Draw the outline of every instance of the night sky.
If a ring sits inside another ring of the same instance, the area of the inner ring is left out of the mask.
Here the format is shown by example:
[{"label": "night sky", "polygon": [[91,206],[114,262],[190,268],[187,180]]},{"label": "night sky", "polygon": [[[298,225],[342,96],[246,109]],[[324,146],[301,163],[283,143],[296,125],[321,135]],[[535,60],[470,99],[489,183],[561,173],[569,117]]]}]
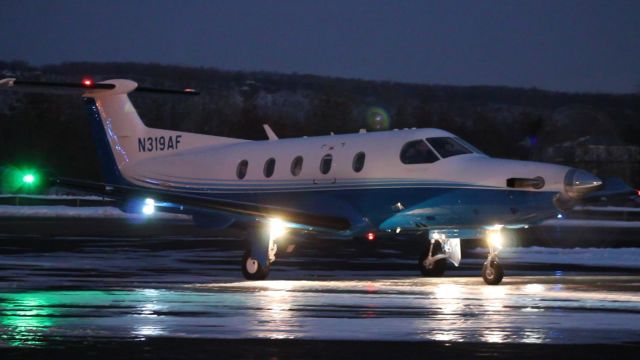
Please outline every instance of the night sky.
[{"label": "night sky", "polygon": [[461,85],[502,85],[532,87],[554,90],[579,91],[633,92],[640,90],[640,1],[540,1],[450,1],[264,1],[22,1],[0,0],[0,60],[22,59],[37,65],[67,61],[129,61],[202,66],[233,70],[263,70],[289,73],[293,72],[356,78],[422,83]]}]

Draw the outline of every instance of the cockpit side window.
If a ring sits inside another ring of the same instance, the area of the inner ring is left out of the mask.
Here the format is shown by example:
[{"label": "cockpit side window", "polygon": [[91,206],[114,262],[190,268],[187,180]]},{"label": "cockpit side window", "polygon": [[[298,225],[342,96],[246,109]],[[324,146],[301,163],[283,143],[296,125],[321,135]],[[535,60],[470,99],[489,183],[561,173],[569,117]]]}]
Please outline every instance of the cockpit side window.
[{"label": "cockpit side window", "polygon": [[440,159],[438,157],[425,141],[421,139],[418,140],[410,141],[403,146],[400,154],[400,158],[403,164],[419,164],[432,163],[437,161]]},{"label": "cockpit side window", "polygon": [[456,137],[455,140],[463,145],[468,149],[475,153],[479,154],[486,155],[484,152],[479,149],[463,139]]},{"label": "cockpit side window", "polygon": [[472,153],[472,151],[468,149],[463,145],[452,138],[446,137],[437,137],[435,138],[428,138],[427,141],[439,155],[443,158],[447,158],[453,156]]}]

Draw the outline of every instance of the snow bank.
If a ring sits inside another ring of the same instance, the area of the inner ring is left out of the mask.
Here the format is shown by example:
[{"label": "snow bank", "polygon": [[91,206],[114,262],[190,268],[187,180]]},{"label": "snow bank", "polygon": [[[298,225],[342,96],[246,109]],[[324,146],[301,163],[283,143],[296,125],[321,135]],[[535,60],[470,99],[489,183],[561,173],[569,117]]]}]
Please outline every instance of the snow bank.
[{"label": "snow bank", "polygon": [[[505,248],[500,253],[500,258],[511,262],[524,263],[563,264],[616,267],[625,268],[640,268],[640,248],[580,248],[568,249],[536,247],[528,247],[524,248]],[[487,254],[486,248],[478,248],[473,250],[474,253]]]},{"label": "snow bank", "polygon": [[[74,207],[58,205],[54,206],[20,206],[0,205],[0,216],[9,217],[61,217],[84,218],[115,218],[140,219],[150,217],[142,214],[130,214],[122,212],[120,209],[113,207]],[[158,212],[150,216],[153,218],[170,219],[190,219],[189,215],[171,214]]]}]

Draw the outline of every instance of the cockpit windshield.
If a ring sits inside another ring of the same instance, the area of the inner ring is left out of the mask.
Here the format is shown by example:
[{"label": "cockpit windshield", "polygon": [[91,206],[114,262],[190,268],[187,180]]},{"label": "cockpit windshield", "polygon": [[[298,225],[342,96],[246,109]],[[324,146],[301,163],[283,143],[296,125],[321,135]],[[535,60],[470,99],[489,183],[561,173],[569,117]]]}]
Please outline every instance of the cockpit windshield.
[{"label": "cockpit windshield", "polygon": [[447,137],[435,137],[426,139],[433,149],[439,154],[441,158],[446,158],[458,155],[469,154],[473,153],[473,151],[469,149],[464,145],[460,142],[453,138]]},{"label": "cockpit windshield", "polygon": [[401,162],[405,164],[424,164],[436,162],[440,159],[423,139],[411,141],[405,144],[402,149],[400,155]]}]

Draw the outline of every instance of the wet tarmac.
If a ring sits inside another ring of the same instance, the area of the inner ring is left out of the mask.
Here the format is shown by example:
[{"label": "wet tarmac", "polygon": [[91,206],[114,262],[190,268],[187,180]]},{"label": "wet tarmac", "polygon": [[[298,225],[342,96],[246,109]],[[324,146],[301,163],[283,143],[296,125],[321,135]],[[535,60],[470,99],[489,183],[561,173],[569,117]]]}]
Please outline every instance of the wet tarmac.
[{"label": "wet tarmac", "polygon": [[44,231],[0,235],[0,354],[9,358],[72,357],[114,358],[141,357],[170,358],[174,357],[195,358],[237,357],[244,358],[340,358],[367,357],[379,358],[470,357],[566,357],[597,358],[616,350],[621,358],[631,358],[640,351],[640,272],[636,266],[612,268],[596,264],[519,263],[517,254],[505,260],[507,276],[501,286],[485,286],[479,274],[483,256],[476,250],[464,252],[463,267],[448,272],[445,278],[418,278],[410,247],[364,250],[357,245],[325,239],[319,248],[303,244],[274,263],[269,281],[244,282],[238,268],[243,244],[232,231],[208,236],[198,233],[178,236],[140,235],[120,232],[121,237],[104,237],[101,233],[108,230],[96,224],[100,236],[67,233],[63,237]]}]

